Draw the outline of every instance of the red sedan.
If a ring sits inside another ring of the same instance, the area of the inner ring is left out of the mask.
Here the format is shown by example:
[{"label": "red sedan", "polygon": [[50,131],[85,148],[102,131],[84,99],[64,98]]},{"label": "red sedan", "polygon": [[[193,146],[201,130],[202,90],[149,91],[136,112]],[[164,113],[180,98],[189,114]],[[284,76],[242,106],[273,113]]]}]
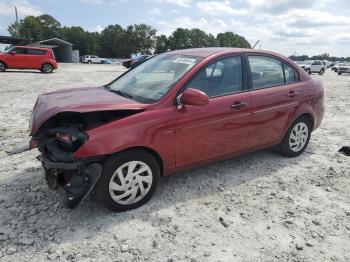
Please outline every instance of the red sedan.
[{"label": "red sedan", "polygon": [[324,92],[321,83],[308,75],[291,60],[276,53],[250,49],[205,48],[183,50],[166,53],[152,58],[103,87],[70,89],[39,95],[31,119],[31,147],[38,147],[48,183],[50,188],[64,187],[67,194],[66,205],[73,208],[94,189],[97,200],[113,211],[121,211],[139,207],[148,201],[155,191],[160,177],[186,169],[264,148],[275,147],[285,156],[292,157],[300,155],[307,147],[312,131],[320,126],[324,111]]}]

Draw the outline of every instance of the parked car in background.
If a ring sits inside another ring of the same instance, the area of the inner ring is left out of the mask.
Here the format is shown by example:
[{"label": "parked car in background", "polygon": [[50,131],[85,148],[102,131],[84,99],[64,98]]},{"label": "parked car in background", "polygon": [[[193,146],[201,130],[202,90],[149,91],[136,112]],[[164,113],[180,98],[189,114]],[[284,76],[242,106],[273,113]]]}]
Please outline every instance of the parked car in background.
[{"label": "parked car in background", "polygon": [[315,60],[310,64],[303,67],[305,71],[309,74],[313,73],[317,73],[321,75],[323,75],[326,70],[326,63],[322,61],[318,60]]},{"label": "parked car in background", "polygon": [[143,55],[136,57],[131,63],[131,68],[133,68],[141,64],[150,58],[152,57],[148,55]]},{"label": "parked car in background", "polygon": [[341,66],[340,64],[338,69],[337,71],[338,75],[340,75],[344,73],[350,73],[350,64],[349,62],[345,62],[341,64]]},{"label": "parked car in background", "polygon": [[86,55],[82,57],[81,62],[83,63],[87,63],[91,64],[93,63],[97,64],[101,64],[105,62],[105,59],[94,55]]},{"label": "parked car in background", "polygon": [[0,73],[8,69],[37,69],[45,73],[51,73],[55,68],[56,70],[58,66],[52,49],[46,48],[40,48],[25,46],[14,46],[9,49],[3,53],[0,53]]},{"label": "parked car in background", "polygon": [[334,64],[331,68],[332,71],[337,72],[339,68],[342,64],[343,63],[338,63]]},{"label": "parked car in background", "polygon": [[96,199],[111,210],[122,211],[138,207],[146,203],[154,193],[161,177],[183,170],[265,148],[276,147],[283,156],[292,157],[300,155],[307,147],[312,132],[320,126],[324,112],[324,90],[320,81],[309,76],[291,60],[277,53],[259,50],[232,48],[201,48],[182,50],[161,54],[128,71],[104,87],[68,89],[40,95],[32,112],[30,126],[31,148],[37,147],[41,153],[40,157],[50,188],[63,187],[66,193],[66,205],[73,208],[94,189]]},{"label": "parked car in background", "polygon": [[139,55],[139,56],[125,60],[123,61],[122,65],[127,68],[133,68],[147,60],[150,56],[148,55]]}]

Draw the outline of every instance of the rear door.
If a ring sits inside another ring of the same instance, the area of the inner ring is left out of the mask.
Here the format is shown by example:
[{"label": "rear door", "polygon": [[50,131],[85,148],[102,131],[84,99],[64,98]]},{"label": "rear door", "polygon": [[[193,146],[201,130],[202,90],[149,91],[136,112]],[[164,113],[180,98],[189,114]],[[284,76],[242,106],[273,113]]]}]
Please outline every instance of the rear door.
[{"label": "rear door", "polygon": [[246,89],[245,72],[242,68],[242,58],[238,55],[220,59],[210,64],[201,70],[186,86],[200,90],[206,93],[210,99],[208,106],[185,106],[181,109],[176,110],[177,125],[175,138],[176,150],[176,164],[178,169],[183,167],[230,154],[233,154],[245,150],[249,128],[250,114],[250,93]]},{"label": "rear door", "polygon": [[248,55],[247,58],[250,69],[251,86],[252,90],[252,110],[251,127],[249,132],[248,145],[249,149],[275,144],[279,142],[294,116],[299,104],[299,100],[302,96],[302,84],[298,81],[299,76],[296,70],[290,65],[274,57],[259,55]]},{"label": "rear door", "polygon": [[47,51],[46,50],[36,49],[32,49],[28,48],[27,52],[28,68],[38,69],[41,68],[42,65],[44,61],[44,57]]}]

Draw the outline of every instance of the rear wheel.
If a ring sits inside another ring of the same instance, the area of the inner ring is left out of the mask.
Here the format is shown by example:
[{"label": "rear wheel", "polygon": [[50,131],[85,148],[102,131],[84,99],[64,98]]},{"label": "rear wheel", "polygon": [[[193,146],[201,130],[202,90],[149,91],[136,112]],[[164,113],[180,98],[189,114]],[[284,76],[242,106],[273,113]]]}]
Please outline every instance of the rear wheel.
[{"label": "rear wheel", "polygon": [[103,163],[103,172],[100,179],[95,187],[96,199],[112,211],[124,211],[136,208],[146,203],[153,195],[158,185],[160,174],[160,168],[158,162],[152,155],[145,151],[141,150],[131,150],[120,153],[109,158]]},{"label": "rear wheel", "polygon": [[50,64],[44,64],[42,67],[41,71],[45,73],[51,73],[53,70],[54,69],[52,65]]},{"label": "rear wheel", "polygon": [[301,117],[295,120],[288,130],[286,134],[278,148],[278,150],[282,155],[290,157],[294,157],[300,155],[304,151],[308,144],[310,139],[311,133],[311,121],[305,117]]},{"label": "rear wheel", "polygon": [[93,62],[90,60],[86,63],[91,64]]},{"label": "rear wheel", "polygon": [[4,72],[6,69],[6,65],[4,63],[0,62],[0,72]]},{"label": "rear wheel", "polygon": [[338,70],[338,75],[341,75],[343,73],[339,71]]}]

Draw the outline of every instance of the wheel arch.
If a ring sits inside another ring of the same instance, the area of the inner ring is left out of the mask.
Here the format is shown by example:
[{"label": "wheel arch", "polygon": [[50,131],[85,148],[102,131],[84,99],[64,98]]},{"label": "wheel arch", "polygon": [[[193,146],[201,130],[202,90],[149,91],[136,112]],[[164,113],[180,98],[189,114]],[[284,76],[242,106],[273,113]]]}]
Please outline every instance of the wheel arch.
[{"label": "wheel arch", "polygon": [[313,117],[312,113],[308,112],[304,112],[299,114],[290,122],[290,123],[284,131],[282,137],[280,139],[280,143],[283,140],[286,134],[294,122],[298,119],[303,117],[308,119],[309,121],[310,119],[311,127],[311,132],[313,131],[314,125],[314,115]]},{"label": "wheel arch", "polygon": [[128,148],[127,148],[117,152],[116,152],[111,155],[116,155],[120,153],[123,153],[129,151],[136,150],[145,151],[153,156],[156,160],[159,165],[160,169],[160,175],[163,176],[164,174],[164,165],[163,160],[158,152],[153,149],[149,147],[141,146],[136,146]]},{"label": "wheel arch", "polygon": [[2,60],[0,60],[0,62],[4,64],[7,69],[8,67],[7,63]]},{"label": "wheel arch", "polygon": [[42,69],[45,64],[49,64],[50,65],[54,68],[54,65],[50,62],[43,62],[40,68]]}]

